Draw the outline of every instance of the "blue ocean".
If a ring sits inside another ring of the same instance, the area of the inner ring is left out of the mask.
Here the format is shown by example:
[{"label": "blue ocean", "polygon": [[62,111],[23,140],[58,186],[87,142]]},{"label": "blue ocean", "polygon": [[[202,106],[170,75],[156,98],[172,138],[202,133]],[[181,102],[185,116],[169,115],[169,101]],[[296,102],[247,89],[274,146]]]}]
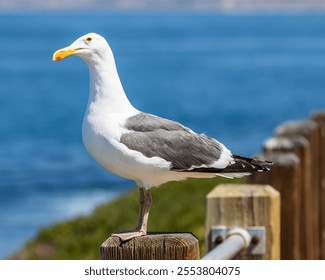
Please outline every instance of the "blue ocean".
[{"label": "blue ocean", "polygon": [[41,228],[78,215],[88,215],[98,204],[111,200],[133,187],[134,183],[110,174],[97,165],[84,149],[81,138],[81,125],[88,96],[89,79],[87,66],[75,56],[59,62],[52,62],[52,55],[55,50],[68,45],[78,37],[89,32],[96,32],[107,38],[115,55],[117,65],[124,88],[130,100],[138,109],[181,122],[195,131],[217,138],[237,154],[248,156],[259,153],[264,140],[272,135],[274,128],[283,121],[308,118],[311,112],[325,108],[325,14],[235,14],[176,12],[102,12],[85,13],[81,12],[59,13],[30,12],[30,13],[0,13],[0,233],[0,258],[5,258],[19,248]]}]

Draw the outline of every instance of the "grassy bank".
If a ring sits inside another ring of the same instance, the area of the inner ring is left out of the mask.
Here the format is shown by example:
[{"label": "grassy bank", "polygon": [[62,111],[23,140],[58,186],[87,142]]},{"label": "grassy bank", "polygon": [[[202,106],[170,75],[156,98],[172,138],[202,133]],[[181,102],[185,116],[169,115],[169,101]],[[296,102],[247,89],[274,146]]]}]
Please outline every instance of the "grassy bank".
[{"label": "grassy bank", "polygon": [[[13,256],[13,258],[28,259],[99,259],[99,248],[102,242],[112,233],[118,230],[134,228],[137,222],[138,208],[138,190],[135,188],[125,195],[113,201],[98,207],[91,215],[79,217],[75,219],[57,224],[41,230],[34,239],[29,241],[22,250]],[[228,182],[230,180],[219,178],[208,180],[191,179],[184,182],[175,182],[153,189],[153,205],[150,214],[148,227],[149,231],[168,232],[190,232],[194,233],[200,242],[201,255],[205,253],[205,195],[218,184],[224,182]]]}]

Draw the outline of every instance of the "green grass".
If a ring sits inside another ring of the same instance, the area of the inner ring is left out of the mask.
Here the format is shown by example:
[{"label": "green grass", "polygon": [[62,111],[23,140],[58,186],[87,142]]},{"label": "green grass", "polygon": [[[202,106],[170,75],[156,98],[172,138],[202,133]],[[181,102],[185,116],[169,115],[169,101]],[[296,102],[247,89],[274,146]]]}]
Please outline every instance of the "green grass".
[{"label": "green grass", "polygon": [[[139,203],[139,195],[138,191],[135,187],[132,191],[113,201],[100,206],[90,216],[84,216],[68,221],[56,224],[47,228],[40,230],[36,237],[28,242],[13,258],[32,259],[99,259],[99,249],[102,242],[112,233],[118,230],[129,229],[136,227]],[[151,210],[149,219],[148,230],[154,232],[191,232],[199,239],[201,255],[205,254],[205,197],[208,192],[214,188],[217,184],[230,181],[226,179],[218,178],[204,180],[190,179],[184,182],[174,182],[166,184],[158,188],[154,188],[152,192],[153,198],[153,204]],[[232,183],[237,182],[242,182],[242,180],[231,180]]]}]

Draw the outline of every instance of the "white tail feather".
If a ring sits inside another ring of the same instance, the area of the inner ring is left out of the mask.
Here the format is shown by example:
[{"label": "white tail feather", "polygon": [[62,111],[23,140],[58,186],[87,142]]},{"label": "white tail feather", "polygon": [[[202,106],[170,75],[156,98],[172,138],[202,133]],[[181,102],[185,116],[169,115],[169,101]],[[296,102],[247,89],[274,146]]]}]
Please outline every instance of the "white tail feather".
[{"label": "white tail feather", "polygon": [[222,177],[230,179],[237,178],[242,178],[242,177],[251,175],[251,173],[247,172],[243,172],[241,173],[216,173],[216,175]]}]

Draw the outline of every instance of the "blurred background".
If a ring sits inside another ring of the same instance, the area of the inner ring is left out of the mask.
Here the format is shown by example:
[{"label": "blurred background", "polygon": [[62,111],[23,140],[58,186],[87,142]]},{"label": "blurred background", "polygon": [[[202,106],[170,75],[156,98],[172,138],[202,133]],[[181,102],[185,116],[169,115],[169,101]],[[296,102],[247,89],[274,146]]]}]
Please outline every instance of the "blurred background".
[{"label": "blurred background", "polygon": [[241,1],[237,0],[203,1],[166,1],[132,0],[116,1],[82,0],[65,1],[15,0],[8,1],[0,0],[0,232],[0,258],[5,258],[19,248],[41,228],[58,221],[89,213],[99,204],[115,198],[133,187],[135,183],[112,175],[105,171],[93,161],[84,149],[81,138],[81,126],[88,95],[88,69],[80,59],[70,58],[58,63],[52,63],[52,55],[55,50],[68,45],[78,37],[89,32],[99,33],[107,39],[113,50],[121,79],[128,97],[136,108],[181,122],[195,131],[217,138],[235,153],[250,156],[259,153],[263,142],[278,124],[287,120],[307,118],[314,110],[324,109],[325,99],[325,1]]}]

